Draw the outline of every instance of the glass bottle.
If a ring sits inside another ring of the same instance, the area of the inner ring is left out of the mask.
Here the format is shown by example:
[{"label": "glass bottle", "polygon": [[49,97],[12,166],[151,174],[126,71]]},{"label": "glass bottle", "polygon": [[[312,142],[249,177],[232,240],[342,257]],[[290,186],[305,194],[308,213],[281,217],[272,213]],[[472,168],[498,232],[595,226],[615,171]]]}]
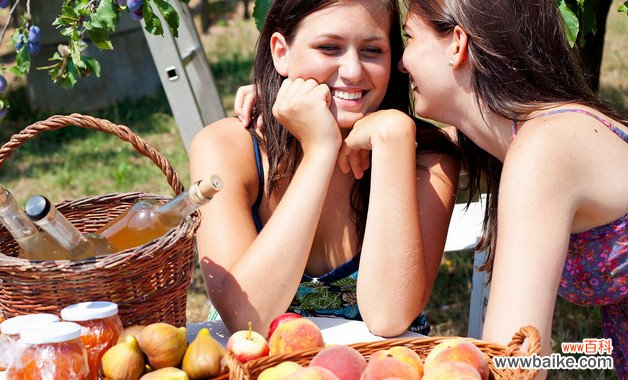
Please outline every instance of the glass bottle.
[{"label": "glass bottle", "polygon": [[99,229],[97,233],[107,238],[116,250],[123,250],[134,247],[140,246],[163,235],[180,224],[186,217],[194,212],[201,206],[209,202],[216,193],[222,189],[222,180],[218,175],[213,175],[208,179],[199,181],[191,185],[190,188],[164,204],[156,204],[155,202],[139,201],[117,217]]},{"label": "glass bottle", "polygon": [[89,233],[83,234],[61,213],[56,208],[46,197],[39,195],[35,195],[28,200],[25,206],[27,216],[45,231],[47,232],[69,252],[71,260],[78,260],[98,256],[110,254],[114,252],[112,247],[106,238],[94,233]]},{"label": "glass bottle", "polygon": [[20,247],[20,251],[17,257],[33,260],[66,260],[70,258],[69,254],[58,242],[45,232],[39,230],[35,225],[18,205],[15,199],[9,191],[0,186],[0,219],[8,231],[16,241]]}]

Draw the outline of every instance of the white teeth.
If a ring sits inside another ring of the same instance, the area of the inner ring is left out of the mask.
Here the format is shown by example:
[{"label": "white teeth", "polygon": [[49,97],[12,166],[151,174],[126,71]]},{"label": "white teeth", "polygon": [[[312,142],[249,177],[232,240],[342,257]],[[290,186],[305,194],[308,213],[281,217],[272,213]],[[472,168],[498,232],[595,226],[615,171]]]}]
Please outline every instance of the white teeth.
[{"label": "white teeth", "polygon": [[333,96],[341,99],[350,100],[360,99],[362,96],[362,92],[348,92],[337,90],[333,90],[332,96],[333,94]]}]

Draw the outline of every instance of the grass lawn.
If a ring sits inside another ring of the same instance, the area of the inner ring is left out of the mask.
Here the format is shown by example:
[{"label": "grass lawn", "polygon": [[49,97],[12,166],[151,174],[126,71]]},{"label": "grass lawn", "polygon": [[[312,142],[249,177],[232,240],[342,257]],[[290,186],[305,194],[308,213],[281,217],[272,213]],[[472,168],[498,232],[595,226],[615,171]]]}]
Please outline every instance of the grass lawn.
[{"label": "grass lawn", "polygon": [[[0,182],[13,193],[22,206],[28,197],[36,193],[46,194],[52,201],[120,191],[140,191],[164,194],[172,194],[161,172],[148,160],[135,152],[116,138],[93,131],[69,128],[58,131],[44,133],[17,150],[3,165]],[[242,20],[238,10],[237,17],[227,18],[211,27],[209,34],[201,36],[208,55],[225,109],[231,114],[234,93],[239,85],[250,83],[253,49],[257,33],[252,20]],[[185,185],[189,185],[189,172],[186,154],[164,93],[158,93],[153,96],[133,101],[128,101],[91,114],[129,127],[167,157]],[[471,251],[444,255],[431,300],[425,311],[432,326],[432,335],[466,335],[473,259]],[[609,16],[601,79],[601,94],[625,111],[628,97],[627,38],[628,17],[615,12],[623,0],[614,0]],[[554,317],[553,352],[560,352],[560,342],[578,342],[587,337],[601,337],[598,309],[576,307],[558,298]],[[49,116],[30,111],[24,88],[10,93],[12,111],[0,127],[0,138],[3,142],[26,125]],[[204,321],[210,308],[200,273],[196,270],[189,290],[188,305],[188,322]],[[564,371],[550,373],[548,378],[563,379],[614,379],[613,372],[586,372]]]}]

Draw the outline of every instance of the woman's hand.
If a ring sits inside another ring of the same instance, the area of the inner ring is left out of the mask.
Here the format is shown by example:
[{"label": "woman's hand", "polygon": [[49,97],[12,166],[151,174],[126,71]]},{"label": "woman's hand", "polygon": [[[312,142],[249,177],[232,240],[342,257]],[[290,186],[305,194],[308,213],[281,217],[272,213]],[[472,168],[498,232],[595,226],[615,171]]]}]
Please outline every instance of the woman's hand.
[{"label": "woman's hand", "polygon": [[363,175],[370,165],[369,154],[377,140],[384,142],[392,137],[403,135],[395,132],[402,131],[405,126],[409,126],[414,128],[414,122],[408,115],[396,110],[382,110],[367,115],[367,116],[355,123],[353,128],[344,142],[339,153],[338,164],[343,173],[347,173],[352,170],[355,178],[360,179]]},{"label": "woman's hand", "polygon": [[[238,118],[242,123],[245,128],[249,125],[250,121],[251,112],[255,103],[256,97],[254,89],[254,85],[248,85],[239,87],[236,93],[235,97],[234,106],[234,110]],[[263,125],[263,121],[261,115],[259,115],[256,124],[256,129],[261,129]]]},{"label": "woman's hand", "polygon": [[331,93],[327,85],[319,84],[313,79],[306,80],[298,78],[294,80],[285,79],[280,88],[272,110],[275,118],[299,140],[304,152],[315,146],[333,146],[336,151],[341,146],[341,137],[338,125],[330,111]]}]

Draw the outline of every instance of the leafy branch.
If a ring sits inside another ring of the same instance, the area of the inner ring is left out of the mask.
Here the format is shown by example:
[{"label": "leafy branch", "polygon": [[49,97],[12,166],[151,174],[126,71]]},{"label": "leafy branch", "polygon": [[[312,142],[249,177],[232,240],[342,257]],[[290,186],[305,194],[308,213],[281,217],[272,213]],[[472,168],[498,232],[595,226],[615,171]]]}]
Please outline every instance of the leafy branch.
[{"label": "leafy branch", "polygon": [[[582,45],[586,42],[584,38],[588,33],[597,33],[597,26],[596,17],[599,0],[556,0],[564,22],[566,27],[566,37],[572,47],[576,44],[579,36]],[[628,15],[628,1],[624,1],[617,11]]]},{"label": "leafy branch", "polygon": [[[88,40],[100,50],[112,50],[111,34],[116,30],[121,12],[129,12],[131,18],[137,21],[144,19],[146,32],[156,35],[163,35],[164,27],[154,8],[163,18],[174,37],[178,36],[179,16],[174,8],[168,1],[179,1],[186,3],[190,0],[64,0],[60,12],[53,24],[67,40],[67,44],[59,44],[56,52],[49,58],[50,64],[36,69],[48,71],[54,83],[58,83],[65,88],[72,88],[80,78],[93,74],[100,77],[100,64],[96,59],[85,54]],[[16,65],[9,70],[16,76],[25,77],[31,69],[31,57],[40,53],[40,28],[32,23],[30,0],[26,0],[25,9],[18,16],[19,5],[23,0],[14,0],[0,34],[0,46],[3,42],[7,29],[14,17],[19,17],[19,23],[10,39],[16,50]],[[3,76],[5,69],[3,64],[0,60],[0,93],[6,89],[6,80]],[[0,98],[0,118],[4,117],[9,106],[6,100]],[[0,8],[8,8],[12,0],[0,0]]]}]

